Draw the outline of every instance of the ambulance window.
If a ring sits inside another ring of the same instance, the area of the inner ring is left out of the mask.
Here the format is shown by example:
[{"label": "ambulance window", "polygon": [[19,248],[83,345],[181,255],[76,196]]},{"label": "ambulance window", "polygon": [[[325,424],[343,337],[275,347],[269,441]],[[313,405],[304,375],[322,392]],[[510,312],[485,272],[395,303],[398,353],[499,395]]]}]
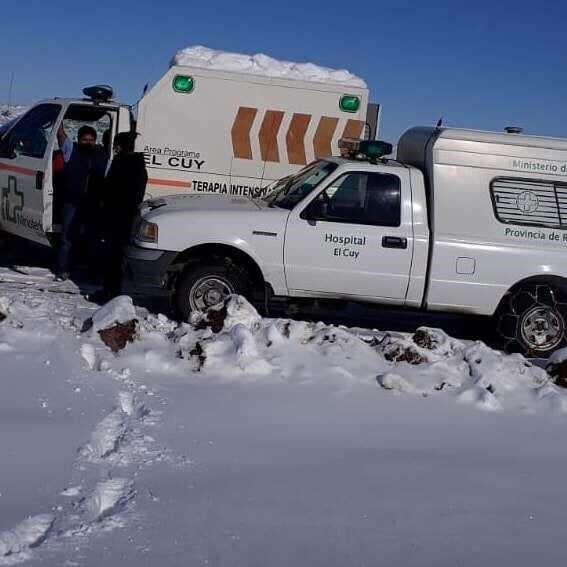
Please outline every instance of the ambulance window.
[{"label": "ambulance window", "polygon": [[348,173],[340,177],[322,192],[315,201],[314,210],[318,211],[318,219],[333,222],[339,222],[383,226],[400,226],[401,196],[400,180],[397,176],[389,174],[367,173]]},{"label": "ambulance window", "polygon": [[12,129],[7,137],[3,140],[2,149],[7,151],[9,155],[30,157],[35,158],[43,158],[47,147],[52,130],[61,110],[61,106],[53,104],[44,104],[31,109]]},{"label": "ambulance window", "polygon": [[86,125],[91,126],[96,131],[96,144],[102,147],[106,153],[110,153],[110,139],[112,128],[112,120],[109,109],[77,105],[70,106],[63,119],[63,127],[67,136],[75,143],[77,140],[77,135],[80,128]]},{"label": "ambulance window", "polygon": [[520,178],[506,178],[502,177],[491,180],[490,188],[495,216],[500,222],[510,224],[539,226],[562,227],[567,226],[567,185],[549,180],[539,180]]}]

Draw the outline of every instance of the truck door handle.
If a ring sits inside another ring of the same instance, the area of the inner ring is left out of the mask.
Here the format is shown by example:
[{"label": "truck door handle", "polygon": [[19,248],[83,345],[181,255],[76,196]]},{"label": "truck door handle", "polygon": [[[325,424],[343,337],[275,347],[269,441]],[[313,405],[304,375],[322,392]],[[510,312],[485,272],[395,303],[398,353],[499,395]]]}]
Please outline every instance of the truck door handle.
[{"label": "truck door handle", "polygon": [[36,179],[35,188],[38,190],[42,190],[43,188],[44,175],[43,171],[37,171],[36,174]]},{"label": "truck door handle", "polygon": [[407,238],[392,236],[382,236],[382,247],[389,248],[407,249]]}]

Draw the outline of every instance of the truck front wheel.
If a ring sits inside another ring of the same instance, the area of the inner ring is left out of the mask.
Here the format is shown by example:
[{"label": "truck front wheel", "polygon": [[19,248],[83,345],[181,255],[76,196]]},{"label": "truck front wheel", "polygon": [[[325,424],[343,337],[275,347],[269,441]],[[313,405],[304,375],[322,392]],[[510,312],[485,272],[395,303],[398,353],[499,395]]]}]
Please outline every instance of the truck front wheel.
[{"label": "truck front wheel", "polygon": [[565,292],[546,284],[534,284],[522,286],[510,292],[503,301],[497,315],[498,319],[498,332],[504,343],[505,350],[509,352],[520,352],[528,356],[546,356],[567,344],[567,303],[562,302],[567,298]]},{"label": "truck front wheel", "polygon": [[198,264],[190,264],[185,270],[181,276],[176,290],[175,299],[177,310],[184,320],[188,320],[191,313],[195,311],[204,311],[220,303],[233,294],[248,295],[251,287],[248,276],[245,270],[236,266],[228,260]]}]

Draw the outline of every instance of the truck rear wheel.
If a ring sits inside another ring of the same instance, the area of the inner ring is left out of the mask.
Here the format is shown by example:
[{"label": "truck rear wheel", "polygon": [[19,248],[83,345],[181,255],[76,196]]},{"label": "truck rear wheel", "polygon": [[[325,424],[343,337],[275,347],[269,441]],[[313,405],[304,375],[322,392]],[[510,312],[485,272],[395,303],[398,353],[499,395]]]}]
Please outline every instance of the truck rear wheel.
[{"label": "truck rear wheel", "polygon": [[184,320],[188,320],[193,311],[204,311],[220,303],[232,294],[249,295],[251,287],[247,272],[229,261],[216,261],[197,264],[190,264],[183,273],[177,286],[175,297],[177,310]]},{"label": "truck rear wheel", "polygon": [[546,284],[533,284],[522,286],[510,292],[504,300],[497,314],[498,320],[498,332],[507,352],[520,352],[527,356],[546,356],[567,344],[567,303],[563,303],[567,296],[565,291]]}]

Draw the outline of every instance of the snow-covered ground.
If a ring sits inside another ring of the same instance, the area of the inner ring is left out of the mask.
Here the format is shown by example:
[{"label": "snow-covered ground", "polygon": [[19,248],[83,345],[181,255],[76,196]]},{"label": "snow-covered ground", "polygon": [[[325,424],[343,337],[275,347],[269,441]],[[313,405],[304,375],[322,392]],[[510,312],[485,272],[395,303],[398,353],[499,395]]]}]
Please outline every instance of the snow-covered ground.
[{"label": "snow-covered ground", "polygon": [[72,282],[56,283],[44,268],[0,268],[0,565],[109,565],[320,566],[383,565],[394,566],[561,565],[566,557],[563,540],[566,455],[563,451],[567,398],[544,371],[519,356],[505,356],[479,343],[458,341],[430,328],[406,335],[260,317],[246,301],[234,297],[226,308],[181,325],[133,306],[126,296],[100,309],[81,298]]}]

